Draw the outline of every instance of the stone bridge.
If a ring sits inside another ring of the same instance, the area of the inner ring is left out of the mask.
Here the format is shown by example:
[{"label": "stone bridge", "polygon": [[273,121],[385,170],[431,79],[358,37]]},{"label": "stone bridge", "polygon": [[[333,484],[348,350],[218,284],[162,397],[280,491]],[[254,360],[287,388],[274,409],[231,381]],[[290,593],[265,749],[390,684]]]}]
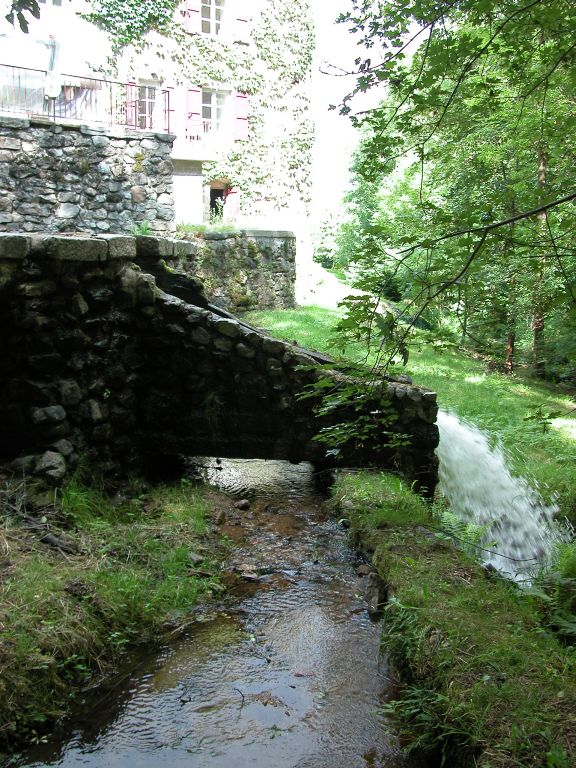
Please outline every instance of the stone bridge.
[{"label": "stone bridge", "polygon": [[[409,384],[383,380],[360,410],[348,407],[324,417],[316,416],[314,399],[298,399],[303,388],[321,377],[327,358],[264,334],[208,303],[198,282],[170,270],[169,261],[186,259],[191,243],[147,237],[2,234],[0,242],[0,458],[16,469],[57,485],[83,455],[102,471],[117,474],[140,469],[145,461],[169,455],[271,458],[313,462],[319,465],[378,466],[394,469],[430,492],[436,484],[437,465],[434,450],[438,442],[436,394]],[[377,434],[360,445],[350,442],[337,455],[312,438],[323,427],[363,416],[377,426]],[[407,435],[407,445],[390,446],[390,434]],[[334,375],[334,387],[343,385]]]}]

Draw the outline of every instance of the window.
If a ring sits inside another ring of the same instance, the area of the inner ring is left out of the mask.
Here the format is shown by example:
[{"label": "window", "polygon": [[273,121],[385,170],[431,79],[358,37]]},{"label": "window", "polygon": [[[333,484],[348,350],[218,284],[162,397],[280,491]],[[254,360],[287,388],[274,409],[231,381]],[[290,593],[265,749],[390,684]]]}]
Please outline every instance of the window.
[{"label": "window", "polygon": [[138,88],[137,115],[137,127],[143,129],[153,129],[153,122],[155,102],[155,96],[156,88],[149,86],[144,86],[140,85]]},{"label": "window", "polygon": [[224,0],[202,0],[201,9],[201,31],[204,33],[218,35],[220,32],[224,8]]},{"label": "window", "polygon": [[223,123],[227,94],[223,91],[218,91],[206,89],[202,89],[202,115],[203,129],[204,133],[208,133],[219,130]]}]

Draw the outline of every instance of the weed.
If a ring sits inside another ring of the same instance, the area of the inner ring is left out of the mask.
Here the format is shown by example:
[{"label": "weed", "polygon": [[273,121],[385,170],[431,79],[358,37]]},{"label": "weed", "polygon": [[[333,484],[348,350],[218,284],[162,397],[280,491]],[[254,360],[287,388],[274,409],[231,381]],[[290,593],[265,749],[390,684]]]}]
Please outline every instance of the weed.
[{"label": "weed", "polygon": [[132,227],[131,234],[134,236],[149,236],[153,234],[150,223],[148,221],[144,221]]}]

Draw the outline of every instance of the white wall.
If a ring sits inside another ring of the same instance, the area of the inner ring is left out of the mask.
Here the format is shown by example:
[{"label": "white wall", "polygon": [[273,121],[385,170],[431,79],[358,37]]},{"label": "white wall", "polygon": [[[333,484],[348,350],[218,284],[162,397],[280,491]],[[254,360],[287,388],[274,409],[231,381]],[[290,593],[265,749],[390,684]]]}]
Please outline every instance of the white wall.
[{"label": "white wall", "polygon": [[201,224],[204,219],[204,197],[201,164],[193,162],[175,160],[173,181],[174,191],[175,218],[177,223]]}]

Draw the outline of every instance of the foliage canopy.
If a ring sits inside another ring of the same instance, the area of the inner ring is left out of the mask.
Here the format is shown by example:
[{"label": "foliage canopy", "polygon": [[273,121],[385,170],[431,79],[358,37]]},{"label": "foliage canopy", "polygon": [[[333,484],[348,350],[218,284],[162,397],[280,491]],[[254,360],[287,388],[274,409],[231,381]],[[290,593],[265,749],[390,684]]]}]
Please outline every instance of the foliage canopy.
[{"label": "foliage canopy", "polygon": [[[386,190],[367,226],[354,215],[364,246],[351,256],[360,269],[360,286],[379,298],[392,277],[401,288],[404,303],[394,320],[383,324],[380,336],[386,364],[407,354],[406,343],[415,320],[425,320],[439,336],[446,326],[485,351],[499,351],[507,371],[513,368],[519,348],[539,375],[571,374],[575,350],[576,286],[573,276],[576,263],[572,206],[576,197],[572,137],[576,123],[574,100],[576,81],[576,7],[568,0],[527,0],[523,3],[493,0],[450,2],[353,0],[351,10],[339,18],[358,36],[367,53],[356,59],[358,82],[341,107],[343,114],[351,114],[354,94],[385,85],[385,97],[377,108],[351,116],[364,135],[354,166],[355,178]],[[376,301],[354,302],[355,322],[377,309]]]}]

